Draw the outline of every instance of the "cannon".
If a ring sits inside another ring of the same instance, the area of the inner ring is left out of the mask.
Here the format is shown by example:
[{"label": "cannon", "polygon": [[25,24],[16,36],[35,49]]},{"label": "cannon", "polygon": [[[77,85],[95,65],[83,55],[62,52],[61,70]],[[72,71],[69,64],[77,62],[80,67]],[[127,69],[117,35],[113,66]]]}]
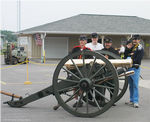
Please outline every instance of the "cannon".
[{"label": "cannon", "polygon": [[[54,110],[57,110],[60,106],[72,115],[80,117],[94,117],[99,115],[103,113],[109,109],[116,102],[121,99],[125,92],[127,88],[127,77],[133,74],[133,71],[128,71],[127,69],[132,66],[132,59],[122,59],[114,54],[106,51],[99,51],[95,52],[89,51],[81,51],[76,53],[70,54],[63,58],[59,63],[54,71],[52,85],[42,90],[32,94],[24,98],[20,97],[18,101],[13,99],[4,103],[12,107],[21,107],[27,104],[45,97],[50,95],[54,95],[58,101],[58,105],[54,106]],[[114,58],[109,60],[102,55],[106,54]],[[78,103],[83,102],[83,106],[79,108]],[[75,107],[71,106],[77,101],[77,105]],[[80,59],[77,58],[80,57]]]}]

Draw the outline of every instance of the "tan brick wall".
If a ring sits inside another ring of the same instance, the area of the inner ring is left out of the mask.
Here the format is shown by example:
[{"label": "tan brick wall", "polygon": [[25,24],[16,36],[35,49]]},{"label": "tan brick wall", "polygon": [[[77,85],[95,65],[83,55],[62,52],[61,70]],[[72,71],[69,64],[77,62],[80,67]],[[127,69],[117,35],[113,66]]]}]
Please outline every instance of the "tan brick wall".
[{"label": "tan brick wall", "polygon": [[78,42],[79,36],[71,36],[73,37],[69,37],[68,47],[69,53],[71,51],[74,46],[79,45],[79,40]]}]

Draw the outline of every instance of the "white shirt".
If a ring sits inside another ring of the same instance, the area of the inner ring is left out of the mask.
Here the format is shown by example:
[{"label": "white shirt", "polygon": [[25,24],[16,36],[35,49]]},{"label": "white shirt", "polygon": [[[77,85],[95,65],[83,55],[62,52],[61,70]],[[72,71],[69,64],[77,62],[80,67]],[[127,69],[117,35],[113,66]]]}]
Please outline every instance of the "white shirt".
[{"label": "white shirt", "polygon": [[102,50],[104,47],[102,44],[98,43],[95,45],[92,43],[87,43],[85,46],[93,50],[93,51],[98,50]]},{"label": "white shirt", "polygon": [[125,51],[125,47],[123,46],[121,46],[119,53],[124,53]]}]

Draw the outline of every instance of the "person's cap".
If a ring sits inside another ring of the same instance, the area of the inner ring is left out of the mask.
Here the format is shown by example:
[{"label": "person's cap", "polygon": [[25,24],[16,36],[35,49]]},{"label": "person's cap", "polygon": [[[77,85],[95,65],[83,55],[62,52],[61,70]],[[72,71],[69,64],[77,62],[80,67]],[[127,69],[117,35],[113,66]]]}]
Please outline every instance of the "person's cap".
[{"label": "person's cap", "polygon": [[126,44],[127,46],[130,42],[131,44],[133,39],[132,38],[130,39],[126,42]]},{"label": "person's cap", "polygon": [[104,43],[112,43],[112,39],[110,38],[105,38],[104,41]]},{"label": "person's cap", "polygon": [[81,35],[79,38],[79,40],[87,40],[87,37],[85,35]]},{"label": "person's cap", "polygon": [[98,34],[96,33],[92,33],[92,38],[98,38]]},{"label": "person's cap", "polygon": [[137,40],[141,39],[140,35],[133,35],[132,38],[133,40]]}]

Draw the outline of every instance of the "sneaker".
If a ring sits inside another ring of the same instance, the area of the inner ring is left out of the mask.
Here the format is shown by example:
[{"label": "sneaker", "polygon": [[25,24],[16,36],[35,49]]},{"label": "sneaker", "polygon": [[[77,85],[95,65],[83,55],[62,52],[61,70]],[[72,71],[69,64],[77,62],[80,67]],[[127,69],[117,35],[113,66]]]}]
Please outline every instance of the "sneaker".
[{"label": "sneaker", "polygon": [[134,103],[130,101],[131,102],[125,102],[126,105],[133,105]]},{"label": "sneaker", "polygon": [[139,108],[139,104],[138,103],[134,103],[133,107],[135,108]]},{"label": "sneaker", "polygon": [[79,103],[77,102],[73,104],[73,107],[82,107],[83,106],[83,102],[81,100]]}]

